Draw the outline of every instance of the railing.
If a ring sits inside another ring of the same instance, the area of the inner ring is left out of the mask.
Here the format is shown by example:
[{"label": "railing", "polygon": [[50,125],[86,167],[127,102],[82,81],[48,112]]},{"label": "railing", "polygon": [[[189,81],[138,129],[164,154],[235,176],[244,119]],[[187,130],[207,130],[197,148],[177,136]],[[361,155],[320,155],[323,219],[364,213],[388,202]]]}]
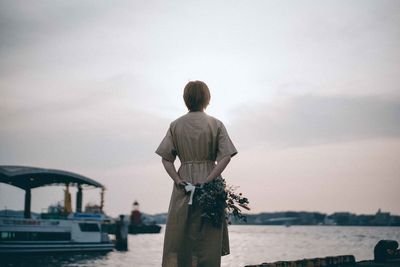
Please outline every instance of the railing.
[{"label": "railing", "polygon": [[48,219],[63,220],[67,219],[68,214],[54,213],[41,213],[40,216],[41,219]]},{"label": "railing", "polygon": [[7,226],[55,226],[60,224],[60,222],[56,220],[47,220],[27,219],[7,218],[0,218],[0,225]]}]

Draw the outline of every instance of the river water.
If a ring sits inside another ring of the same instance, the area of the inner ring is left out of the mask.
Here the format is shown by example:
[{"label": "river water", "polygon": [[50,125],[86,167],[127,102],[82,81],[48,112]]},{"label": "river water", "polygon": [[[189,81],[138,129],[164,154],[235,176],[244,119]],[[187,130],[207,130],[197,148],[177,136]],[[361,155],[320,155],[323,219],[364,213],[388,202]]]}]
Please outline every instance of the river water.
[{"label": "river water", "polygon": [[[229,227],[231,254],[222,258],[222,266],[227,267],[243,266],[247,264],[259,264],[263,262],[270,262],[284,260],[296,260],[300,259],[351,254],[355,256],[357,261],[372,259],[374,246],[380,239],[391,239],[400,241],[400,227],[354,227],[332,226],[293,226],[289,227],[281,226],[250,226],[234,225]],[[9,266],[41,266],[90,267],[94,266],[123,267],[139,266],[140,267],[161,266],[161,262],[163,238],[163,233],[151,235],[129,235],[129,252],[113,252],[103,255],[85,255],[73,256],[69,255],[51,256],[43,256],[26,259],[15,259],[6,263],[0,259],[0,265]]]}]

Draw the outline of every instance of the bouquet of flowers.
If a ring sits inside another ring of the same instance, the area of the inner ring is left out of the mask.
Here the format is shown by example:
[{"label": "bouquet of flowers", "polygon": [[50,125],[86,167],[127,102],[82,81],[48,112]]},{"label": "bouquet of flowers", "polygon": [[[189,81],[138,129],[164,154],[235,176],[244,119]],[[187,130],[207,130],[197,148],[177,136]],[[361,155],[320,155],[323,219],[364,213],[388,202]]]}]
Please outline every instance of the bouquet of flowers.
[{"label": "bouquet of flowers", "polygon": [[246,216],[242,212],[241,207],[247,210],[251,210],[248,206],[249,202],[247,198],[242,196],[242,193],[237,194],[235,191],[235,187],[226,185],[226,181],[221,177],[218,177],[211,182],[201,185],[200,187],[196,187],[193,198],[194,203],[199,206],[202,212],[202,217],[209,220],[213,226],[220,227],[224,220],[228,220],[229,225],[230,223],[229,219],[232,215],[236,220],[247,222]]}]

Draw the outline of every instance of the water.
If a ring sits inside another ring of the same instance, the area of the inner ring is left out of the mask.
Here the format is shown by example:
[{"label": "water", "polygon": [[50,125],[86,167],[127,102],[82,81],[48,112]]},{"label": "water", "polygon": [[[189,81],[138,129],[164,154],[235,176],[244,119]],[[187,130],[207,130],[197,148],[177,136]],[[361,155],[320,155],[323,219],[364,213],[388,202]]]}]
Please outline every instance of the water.
[{"label": "water", "polygon": [[[372,259],[374,246],[380,239],[392,239],[400,241],[400,227],[350,227],[328,226],[294,226],[290,227],[278,226],[241,226],[235,225],[229,227],[231,254],[222,258],[222,266],[227,267],[243,266],[247,264],[257,264],[282,260],[296,260],[304,258],[308,258],[351,254],[355,256],[357,261]],[[84,267],[98,266],[129,267],[133,266],[148,267],[161,265],[163,234],[153,235],[129,235],[129,252],[111,252],[107,254],[94,254],[75,256],[67,255],[38,257],[14,260],[6,264],[0,258],[0,265],[11,266],[43,266]]]}]

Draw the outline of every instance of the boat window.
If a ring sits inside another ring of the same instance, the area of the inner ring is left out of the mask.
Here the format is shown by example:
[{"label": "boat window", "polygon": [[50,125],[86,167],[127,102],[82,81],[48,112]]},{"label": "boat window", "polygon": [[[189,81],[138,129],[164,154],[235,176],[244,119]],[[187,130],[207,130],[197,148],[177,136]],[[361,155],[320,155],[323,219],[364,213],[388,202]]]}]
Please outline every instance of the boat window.
[{"label": "boat window", "polygon": [[71,238],[71,234],[68,232],[19,232],[3,231],[5,232],[0,232],[0,241],[69,241]]},{"label": "boat window", "polygon": [[79,223],[80,230],[83,232],[100,232],[100,230],[98,224],[92,223]]}]

